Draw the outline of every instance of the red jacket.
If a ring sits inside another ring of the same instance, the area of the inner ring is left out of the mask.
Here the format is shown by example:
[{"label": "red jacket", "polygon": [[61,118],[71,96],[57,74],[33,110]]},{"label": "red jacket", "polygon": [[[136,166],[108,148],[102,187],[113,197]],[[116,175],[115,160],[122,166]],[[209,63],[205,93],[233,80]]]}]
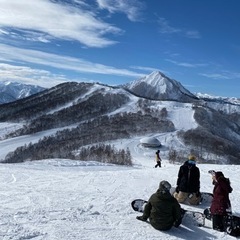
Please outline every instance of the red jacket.
[{"label": "red jacket", "polygon": [[216,175],[216,179],[217,181],[212,183],[215,185],[213,191],[213,199],[211,205],[210,210],[212,214],[224,215],[227,214],[227,209],[231,209],[231,205],[229,197],[229,193],[231,193],[233,189],[232,188],[230,185],[230,183],[229,179],[225,178],[222,172],[216,172],[215,175]]}]

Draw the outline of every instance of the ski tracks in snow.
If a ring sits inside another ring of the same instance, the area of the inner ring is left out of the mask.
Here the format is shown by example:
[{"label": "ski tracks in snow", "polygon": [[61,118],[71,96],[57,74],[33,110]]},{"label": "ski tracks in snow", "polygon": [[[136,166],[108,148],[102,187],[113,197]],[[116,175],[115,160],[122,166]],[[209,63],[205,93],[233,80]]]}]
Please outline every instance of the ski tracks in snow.
[{"label": "ski tracks in snow", "polygon": [[[122,230],[127,231],[129,224],[124,221],[123,212],[130,211],[129,202],[123,199],[125,188],[128,187],[128,180],[134,179],[127,167],[117,167],[118,171],[105,171],[86,171],[76,168],[70,170],[56,166],[47,170],[45,173],[43,169],[33,166],[29,166],[26,168],[24,164],[17,164],[10,167],[2,165],[0,169],[0,179],[2,188],[1,195],[1,207],[6,209],[0,212],[0,238],[4,240],[37,239],[49,239],[54,240],[67,239],[83,239],[110,239],[113,230],[116,231],[116,239],[122,239]],[[99,236],[94,236],[97,231]],[[133,185],[131,190],[135,191]],[[122,181],[124,177],[127,181]],[[121,204],[116,205],[116,201]]]},{"label": "ski tracks in snow", "polygon": [[[156,231],[148,224],[136,220],[137,213],[131,209],[130,202],[137,198],[148,199],[154,191],[157,191],[160,180],[167,180],[173,185],[175,184],[178,167],[170,164],[158,169],[151,167],[152,163],[145,163],[150,160],[142,157],[142,161],[138,158],[138,167],[105,166],[92,164],[89,168],[88,162],[83,166],[77,165],[77,161],[62,162],[63,164],[55,164],[49,160],[46,165],[44,161],[32,163],[6,165],[0,164],[0,207],[0,240],[22,240],[26,239],[43,240],[78,240],[109,239],[146,240],[148,235],[153,239],[163,238],[168,240],[183,239],[214,239],[210,229],[182,226],[178,229],[174,228],[167,233]],[[202,189],[208,191],[212,189],[211,178],[207,172],[210,168],[217,167],[212,165],[199,165],[202,175]],[[239,172],[233,165],[223,171],[233,182],[234,192],[237,188]],[[232,205],[235,210],[238,200],[232,198]],[[219,165],[217,170],[224,170]],[[235,179],[230,175],[233,171]]]}]

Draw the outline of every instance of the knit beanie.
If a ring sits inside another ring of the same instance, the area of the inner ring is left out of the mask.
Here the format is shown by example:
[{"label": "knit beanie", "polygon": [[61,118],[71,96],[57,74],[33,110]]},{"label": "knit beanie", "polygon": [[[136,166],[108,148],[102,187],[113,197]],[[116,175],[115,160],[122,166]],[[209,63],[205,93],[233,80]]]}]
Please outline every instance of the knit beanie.
[{"label": "knit beanie", "polygon": [[196,157],[193,155],[189,155],[188,160],[195,161],[196,161]]}]

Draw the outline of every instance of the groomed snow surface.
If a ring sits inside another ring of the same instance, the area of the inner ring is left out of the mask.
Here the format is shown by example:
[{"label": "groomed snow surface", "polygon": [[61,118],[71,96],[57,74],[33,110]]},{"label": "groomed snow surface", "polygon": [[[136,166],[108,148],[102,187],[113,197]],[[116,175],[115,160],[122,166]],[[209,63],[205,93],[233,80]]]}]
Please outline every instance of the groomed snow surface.
[{"label": "groomed snow surface", "polygon": [[[130,240],[144,240],[165,239],[169,240],[180,239],[235,239],[227,234],[212,230],[210,224],[206,227],[196,227],[190,222],[185,222],[178,228],[173,228],[166,232],[157,231],[149,224],[136,220],[137,213],[131,209],[130,202],[137,198],[147,199],[156,191],[161,180],[168,180],[174,187],[176,183],[179,164],[170,164],[165,156],[163,156],[162,168],[154,168],[155,162],[155,151],[141,147],[139,140],[124,143],[133,151],[134,167],[128,167],[102,164],[95,162],[86,162],[56,159],[28,162],[17,164],[0,164],[0,240],[21,240],[25,239],[44,240]],[[239,183],[240,167],[233,165],[220,165],[198,164],[201,174],[201,190],[211,192],[213,188],[211,177],[207,172],[211,169],[224,172],[225,176],[230,178],[233,191],[230,195],[233,213],[240,214],[239,198],[240,199]],[[193,208],[202,212],[209,205],[205,204]],[[191,206],[181,205],[186,208],[192,208]]]}]

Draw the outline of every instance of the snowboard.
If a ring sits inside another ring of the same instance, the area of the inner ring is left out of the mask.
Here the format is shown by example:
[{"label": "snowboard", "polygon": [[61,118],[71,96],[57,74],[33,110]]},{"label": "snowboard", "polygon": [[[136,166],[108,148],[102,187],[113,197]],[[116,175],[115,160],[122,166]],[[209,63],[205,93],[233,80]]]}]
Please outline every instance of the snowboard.
[{"label": "snowboard", "polygon": [[[199,227],[205,226],[205,221],[206,219],[212,221],[212,216],[209,208],[207,208],[202,212],[191,210],[181,208],[182,222],[182,224],[189,226],[192,224]],[[231,236],[238,237],[240,236],[240,216],[233,215],[231,214],[226,215],[224,220],[225,228],[225,232]],[[145,205],[148,201],[141,199],[136,199],[131,202],[131,205],[133,209],[133,210],[138,212],[143,213]]]},{"label": "snowboard", "polygon": [[[213,194],[208,192],[201,192],[200,195],[201,193],[201,197],[200,204],[211,204],[213,198]],[[173,187],[170,189],[170,193],[173,195],[176,189],[177,188]]]},{"label": "snowboard", "polygon": [[[205,217],[203,213],[196,211],[188,210],[181,208],[182,224],[190,225],[191,224],[195,225],[200,227],[205,225]],[[146,200],[140,199],[136,199],[131,202],[131,205],[133,209],[133,210],[138,212],[143,213],[145,205],[147,202]]]},{"label": "snowboard", "polygon": [[144,210],[144,207],[147,202],[148,201],[140,199],[136,199],[132,201],[131,204],[132,207],[134,211],[141,212],[141,214]]},{"label": "snowboard", "polygon": [[[228,234],[232,236],[239,237],[240,235],[240,216],[237,216],[229,213],[229,214],[224,217],[224,224],[226,229],[225,230]],[[205,218],[209,220],[212,220],[212,216],[210,212],[210,208],[206,208],[203,213],[204,213]]]}]

